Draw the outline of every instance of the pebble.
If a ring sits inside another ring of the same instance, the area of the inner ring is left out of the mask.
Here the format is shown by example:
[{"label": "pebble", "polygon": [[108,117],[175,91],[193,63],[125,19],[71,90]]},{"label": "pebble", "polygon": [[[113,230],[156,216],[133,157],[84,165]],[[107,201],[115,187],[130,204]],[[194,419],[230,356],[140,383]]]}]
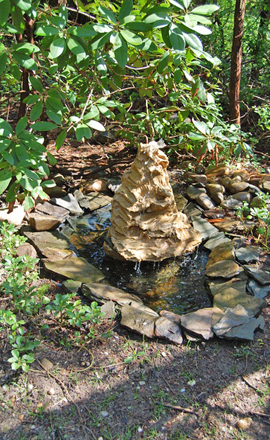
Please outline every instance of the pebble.
[{"label": "pebble", "polygon": [[237,427],[240,429],[245,430],[249,428],[252,422],[252,419],[249,417],[245,417],[247,418],[242,419],[237,422]]},{"label": "pebble", "polygon": [[104,418],[109,416],[109,413],[106,411],[101,411],[101,416],[104,417]]},{"label": "pebble", "polygon": [[55,389],[54,388],[50,388],[47,393],[49,395],[54,395],[55,393]]}]

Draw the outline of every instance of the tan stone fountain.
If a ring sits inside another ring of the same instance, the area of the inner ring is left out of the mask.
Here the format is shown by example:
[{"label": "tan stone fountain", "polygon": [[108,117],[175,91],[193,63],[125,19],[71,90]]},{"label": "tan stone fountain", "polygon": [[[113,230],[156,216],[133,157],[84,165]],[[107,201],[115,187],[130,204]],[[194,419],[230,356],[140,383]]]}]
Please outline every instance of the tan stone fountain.
[{"label": "tan stone fountain", "polygon": [[185,214],[178,212],[175,201],[167,170],[169,161],[166,155],[161,149],[161,144],[153,141],[148,144],[141,144],[134,162],[131,167],[122,177],[122,183],[115,195],[112,202],[112,210],[111,223],[104,246],[106,254],[116,259],[133,261],[137,262],[144,261],[161,261],[167,258],[175,257],[194,250],[201,242],[201,236],[189,223]]}]

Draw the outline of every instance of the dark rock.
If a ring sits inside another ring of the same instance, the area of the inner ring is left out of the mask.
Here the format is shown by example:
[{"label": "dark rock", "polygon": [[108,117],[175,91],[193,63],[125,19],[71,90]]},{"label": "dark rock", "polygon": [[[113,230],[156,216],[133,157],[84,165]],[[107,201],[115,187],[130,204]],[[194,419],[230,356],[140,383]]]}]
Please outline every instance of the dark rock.
[{"label": "dark rock", "polygon": [[174,322],[168,319],[164,316],[159,317],[155,322],[155,335],[158,337],[164,338],[170,341],[180,345],[183,341],[182,333],[180,327]]},{"label": "dark rock", "polygon": [[213,278],[222,277],[220,278],[225,278],[229,279],[234,277],[240,273],[241,269],[239,265],[233,261],[231,260],[225,260],[223,261],[219,261],[215,263],[206,269],[205,273],[208,277]]},{"label": "dark rock", "polygon": [[155,325],[156,317],[146,312],[144,312],[127,304],[122,307],[121,312],[121,325],[136,332],[151,338],[155,337]]},{"label": "dark rock", "polygon": [[258,269],[248,265],[243,265],[244,269],[248,275],[249,275],[258,282],[262,285],[269,285],[270,283],[270,274],[265,271]]},{"label": "dark rock", "polygon": [[36,208],[35,209],[35,213],[48,215],[51,216],[59,218],[61,221],[61,223],[64,222],[69,215],[69,210],[68,210],[64,208],[50,203],[45,201],[45,202],[37,204]]}]

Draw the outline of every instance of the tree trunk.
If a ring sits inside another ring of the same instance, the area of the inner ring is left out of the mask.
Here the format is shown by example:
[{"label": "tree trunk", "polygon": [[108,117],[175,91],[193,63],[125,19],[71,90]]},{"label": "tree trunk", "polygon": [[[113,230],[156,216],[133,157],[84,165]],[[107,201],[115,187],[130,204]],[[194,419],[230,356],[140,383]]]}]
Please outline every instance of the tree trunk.
[{"label": "tree trunk", "polygon": [[245,0],[236,0],[234,19],[234,28],[232,49],[231,62],[230,89],[230,117],[231,123],[241,125],[240,120],[240,91],[241,69],[242,47],[243,27],[245,12]]}]

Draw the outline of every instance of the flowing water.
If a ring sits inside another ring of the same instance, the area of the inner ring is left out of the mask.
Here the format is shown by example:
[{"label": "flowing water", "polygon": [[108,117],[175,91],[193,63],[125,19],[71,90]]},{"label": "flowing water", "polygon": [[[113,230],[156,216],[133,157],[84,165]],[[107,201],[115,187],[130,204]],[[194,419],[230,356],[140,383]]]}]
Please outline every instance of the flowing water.
[{"label": "flowing water", "polygon": [[208,257],[208,253],[204,250],[183,257],[163,261],[159,263],[147,262],[138,263],[113,260],[106,257],[102,245],[107,229],[110,224],[110,212],[106,207],[81,218],[71,218],[69,227],[65,226],[62,231],[69,239],[77,255],[83,257],[102,271],[110,284],[125,291],[139,295],[145,304],[157,311],[164,309],[180,314],[186,313],[211,306],[211,302],[204,284],[204,272]]}]

